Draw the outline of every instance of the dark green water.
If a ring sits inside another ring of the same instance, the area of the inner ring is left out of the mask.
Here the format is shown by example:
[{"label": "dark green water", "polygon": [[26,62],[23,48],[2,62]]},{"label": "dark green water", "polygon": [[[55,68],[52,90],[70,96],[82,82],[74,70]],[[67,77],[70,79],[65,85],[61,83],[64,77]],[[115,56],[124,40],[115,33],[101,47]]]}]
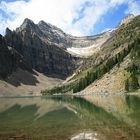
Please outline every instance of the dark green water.
[{"label": "dark green water", "polygon": [[92,135],[91,139],[96,140],[140,140],[140,98],[136,96],[121,96],[97,97],[91,96],[93,97],[87,97],[86,99],[73,97],[53,97],[43,98],[39,97],[21,98],[0,98],[0,140],[46,140],[79,140],[72,138],[79,134]]}]

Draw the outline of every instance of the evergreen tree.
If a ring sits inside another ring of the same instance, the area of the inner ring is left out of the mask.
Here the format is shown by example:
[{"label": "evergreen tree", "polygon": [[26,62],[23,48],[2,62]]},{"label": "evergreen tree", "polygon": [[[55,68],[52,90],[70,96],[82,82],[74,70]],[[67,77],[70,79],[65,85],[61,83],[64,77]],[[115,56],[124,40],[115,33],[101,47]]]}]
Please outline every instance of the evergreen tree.
[{"label": "evergreen tree", "polygon": [[125,90],[128,91],[129,91],[129,82],[128,78],[125,82]]},{"label": "evergreen tree", "polygon": [[131,81],[130,86],[132,90],[135,90],[139,88],[139,84],[138,79],[135,74],[132,74],[131,79]]}]

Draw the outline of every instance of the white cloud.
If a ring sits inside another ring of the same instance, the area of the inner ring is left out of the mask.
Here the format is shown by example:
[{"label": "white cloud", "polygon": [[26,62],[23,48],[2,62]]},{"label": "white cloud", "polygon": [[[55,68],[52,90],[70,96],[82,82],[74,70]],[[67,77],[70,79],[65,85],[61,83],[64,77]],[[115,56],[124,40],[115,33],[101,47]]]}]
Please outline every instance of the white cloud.
[{"label": "white cloud", "polygon": [[125,12],[128,13],[133,13],[135,15],[139,15],[140,13],[140,1],[134,0],[130,0],[132,1],[129,1],[128,5],[129,7],[127,11]]},{"label": "white cloud", "polygon": [[[129,9],[127,12],[135,13],[133,14],[139,13],[139,5],[138,7],[136,2],[134,5],[134,0],[31,0],[27,2],[26,2],[22,0],[18,0],[20,1],[8,2],[0,1],[0,10],[3,10],[5,13],[9,18],[5,19],[0,12],[0,33],[3,33],[5,27],[10,27],[8,28],[14,29],[19,26],[23,21],[26,18],[32,19],[35,23],[37,23],[41,20],[43,20],[52,24],[56,25],[56,26],[61,28],[68,33],[75,35],[87,35],[91,33],[91,31],[94,31],[95,25],[96,23],[100,21],[104,14],[105,14],[110,10],[114,8],[118,5],[125,3],[131,4],[130,3],[131,1],[134,6],[132,7],[129,6]],[[79,18],[79,16],[81,13],[83,17]],[[74,22],[72,21],[75,19],[79,19]],[[86,7],[85,3],[89,3]]]}]

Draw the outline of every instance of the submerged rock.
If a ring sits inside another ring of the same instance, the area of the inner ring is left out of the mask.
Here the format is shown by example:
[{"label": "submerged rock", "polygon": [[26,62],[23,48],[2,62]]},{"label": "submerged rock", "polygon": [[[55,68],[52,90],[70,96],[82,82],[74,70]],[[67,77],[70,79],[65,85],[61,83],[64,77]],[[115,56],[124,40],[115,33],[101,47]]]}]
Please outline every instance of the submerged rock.
[{"label": "submerged rock", "polygon": [[98,137],[98,136],[96,132],[92,133],[94,132],[84,132],[80,133],[72,137],[70,140],[99,140]]}]

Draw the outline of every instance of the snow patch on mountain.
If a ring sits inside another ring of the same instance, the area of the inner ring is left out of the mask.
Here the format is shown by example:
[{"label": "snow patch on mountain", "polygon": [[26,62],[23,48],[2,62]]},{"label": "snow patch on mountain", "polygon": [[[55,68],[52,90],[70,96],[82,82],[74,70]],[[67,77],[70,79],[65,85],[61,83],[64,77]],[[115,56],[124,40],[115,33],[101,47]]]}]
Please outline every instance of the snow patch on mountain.
[{"label": "snow patch on mountain", "polygon": [[[98,51],[99,51],[101,47],[109,38],[114,30],[110,31],[110,30],[108,31],[103,33],[93,38],[93,37],[89,39],[81,38],[82,39],[78,38],[76,39],[74,44],[74,46],[70,47],[67,48],[67,50],[70,54],[75,55],[79,57],[88,57],[92,55]],[[77,44],[81,44],[82,41],[82,45],[84,44],[84,46],[81,46],[80,45],[78,46]]]},{"label": "snow patch on mountain", "polygon": [[91,55],[97,51],[98,50],[100,49],[97,47],[96,47],[95,43],[94,45],[82,48],[70,47],[72,48],[67,48],[67,51],[73,55],[75,55],[79,57],[87,57]]}]

